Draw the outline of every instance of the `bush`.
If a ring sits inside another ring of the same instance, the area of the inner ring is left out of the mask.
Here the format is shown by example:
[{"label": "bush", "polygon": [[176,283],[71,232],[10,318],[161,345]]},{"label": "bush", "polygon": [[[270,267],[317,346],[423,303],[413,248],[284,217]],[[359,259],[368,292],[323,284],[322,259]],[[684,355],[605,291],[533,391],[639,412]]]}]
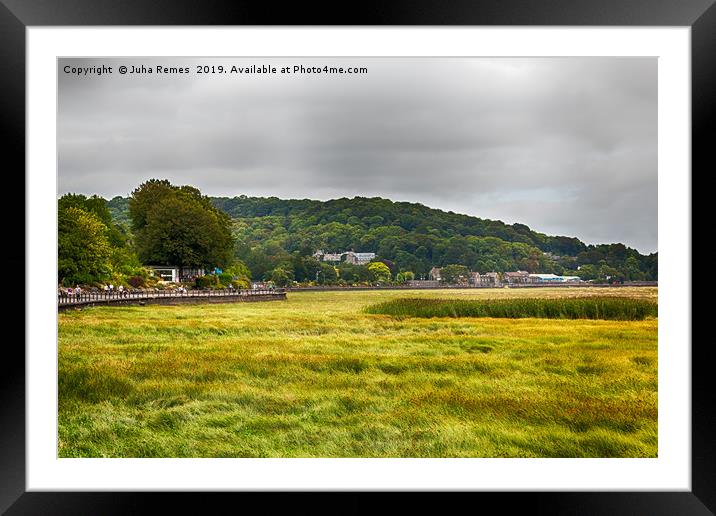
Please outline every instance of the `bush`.
[{"label": "bush", "polygon": [[231,284],[234,288],[239,289],[249,289],[250,287],[250,283],[248,279],[249,278],[243,278],[235,279],[231,281]]},{"label": "bush", "polygon": [[127,282],[131,287],[135,288],[139,288],[144,287],[146,283],[144,278],[140,276],[132,276],[128,278],[127,277]]},{"label": "bush", "polygon": [[227,272],[222,272],[218,277],[217,279],[220,284],[228,287],[231,283],[231,282],[234,278],[232,275]]},{"label": "bush", "polygon": [[219,279],[216,275],[211,274],[198,277],[195,280],[194,286],[199,289],[208,288],[215,288],[219,286]]}]

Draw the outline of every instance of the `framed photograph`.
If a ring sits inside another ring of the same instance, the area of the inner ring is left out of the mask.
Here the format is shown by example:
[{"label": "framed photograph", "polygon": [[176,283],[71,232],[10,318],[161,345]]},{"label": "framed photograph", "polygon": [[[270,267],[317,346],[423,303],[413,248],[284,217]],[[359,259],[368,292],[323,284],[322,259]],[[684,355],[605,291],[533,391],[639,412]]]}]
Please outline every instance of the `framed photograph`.
[{"label": "framed photograph", "polygon": [[364,4],[348,24],[329,13],[270,11],[241,3],[207,7],[74,2],[4,2],[0,8],[6,153],[24,169],[25,231],[26,251],[24,269],[25,345],[4,377],[1,508],[9,514],[125,513],[155,495],[186,510],[190,491],[245,497],[254,492],[343,493],[352,512],[383,491],[468,493],[500,502],[506,510],[591,514],[708,514],[716,510],[713,381],[709,372],[709,350],[692,341],[692,170],[707,167],[714,118],[716,9],[710,1],[664,3],[656,10],[638,3],[545,2],[528,10],[514,1],[387,9]]}]

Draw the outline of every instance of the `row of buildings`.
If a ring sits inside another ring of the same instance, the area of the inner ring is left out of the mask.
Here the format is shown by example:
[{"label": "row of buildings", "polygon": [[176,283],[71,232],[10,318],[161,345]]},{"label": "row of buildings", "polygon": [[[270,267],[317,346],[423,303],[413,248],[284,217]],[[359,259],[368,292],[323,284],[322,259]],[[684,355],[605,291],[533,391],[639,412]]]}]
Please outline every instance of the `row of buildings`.
[{"label": "row of buildings", "polygon": [[[460,276],[455,283],[458,285],[480,287],[497,287],[507,285],[552,284],[578,284],[584,282],[577,276],[561,276],[553,274],[531,274],[526,271],[513,271],[501,273],[493,272],[484,273],[474,272],[470,272],[467,277]],[[430,271],[428,280],[417,280],[410,282],[412,286],[439,286],[442,282],[441,268],[433,267]]]},{"label": "row of buildings", "polygon": [[[471,272],[466,276],[459,276],[453,284],[463,286],[486,287],[498,287],[506,285],[565,284],[575,284],[584,283],[579,276],[561,276],[553,274],[531,274],[525,271],[512,271],[503,273],[491,272],[485,273]],[[192,281],[199,277],[204,276],[207,272],[201,268],[153,265],[148,265],[155,275],[165,282],[180,282]],[[342,262],[345,256],[345,262],[357,265],[365,265],[375,258],[375,253],[358,253],[351,251],[340,253],[324,253],[318,250],[313,256],[320,261],[331,262]],[[444,283],[441,272],[441,268],[434,267],[430,270],[428,280],[412,280],[407,283],[415,287],[437,287]],[[217,268],[209,272],[218,273],[223,272]]]},{"label": "row of buildings", "polygon": [[376,253],[364,252],[355,252],[352,250],[339,253],[326,253],[322,250],[318,250],[313,255],[313,257],[320,261],[329,262],[339,262],[344,261],[356,265],[364,265],[369,263],[376,257]]}]

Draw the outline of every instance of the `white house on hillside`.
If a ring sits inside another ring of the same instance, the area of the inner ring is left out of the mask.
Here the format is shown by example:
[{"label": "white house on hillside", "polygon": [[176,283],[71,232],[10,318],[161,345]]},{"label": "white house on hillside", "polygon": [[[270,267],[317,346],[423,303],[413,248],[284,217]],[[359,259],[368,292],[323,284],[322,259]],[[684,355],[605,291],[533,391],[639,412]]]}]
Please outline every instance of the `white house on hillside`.
[{"label": "white house on hillside", "polygon": [[357,253],[353,251],[334,253],[326,253],[322,250],[317,250],[312,256],[320,261],[331,262],[341,262],[344,256],[346,257],[346,262],[357,265],[365,265],[375,258],[376,254],[374,253]]},{"label": "white house on hillside", "polygon": [[346,262],[351,263],[357,265],[364,265],[368,263],[375,258],[376,254],[374,253],[358,253],[351,251],[345,253],[346,257]]}]

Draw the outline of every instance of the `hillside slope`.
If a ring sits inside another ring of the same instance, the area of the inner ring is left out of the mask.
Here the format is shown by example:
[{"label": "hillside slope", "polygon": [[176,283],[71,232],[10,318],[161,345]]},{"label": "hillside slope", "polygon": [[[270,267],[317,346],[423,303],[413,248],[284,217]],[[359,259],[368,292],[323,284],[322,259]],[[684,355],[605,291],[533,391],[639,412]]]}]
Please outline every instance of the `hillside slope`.
[{"label": "hillside slope", "polygon": [[[458,263],[478,272],[521,270],[533,272],[576,273],[585,279],[657,280],[658,254],[643,255],[621,243],[598,245],[588,245],[573,237],[544,235],[523,224],[512,224],[434,209],[417,203],[395,202],[388,199],[356,197],[321,201],[238,196],[233,198],[215,197],[211,199],[214,205],[232,217],[237,256],[248,265],[254,278],[260,278],[279,265],[294,262],[297,256],[305,257],[320,249],[328,252],[351,250],[376,253],[378,257],[394,263],[396,270],[409,270],[419,275],[426,275],[431,267]],[[108,202],[110,211],[118,222],[124,224],[128,221],[126,198],[117,197]]]}]

